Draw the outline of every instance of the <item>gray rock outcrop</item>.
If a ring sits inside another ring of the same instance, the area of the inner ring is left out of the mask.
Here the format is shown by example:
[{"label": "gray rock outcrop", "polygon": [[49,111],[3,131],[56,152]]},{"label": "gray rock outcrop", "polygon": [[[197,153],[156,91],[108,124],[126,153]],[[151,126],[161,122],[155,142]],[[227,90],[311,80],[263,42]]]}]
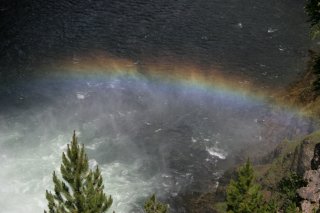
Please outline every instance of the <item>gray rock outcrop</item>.
[{"label": "gray rock outcrop", "polygon": [[312,161],[314,154],[315,147],[313,141],[309,139],[305,139],[301,145],[300,145],[298,154],[297,159],[297,166],[296,171],[299,175],[303,176],[305,172],[311,169],[311,165],[310,162]]},{"label": "gray rock outcrop", "polygon": [[320,167],[319,169],[320,161],[320,143],[319,143],[315,145],[314,151],[314,155],[311,161],[311,169],[304,172],[303,178],[306,182],[307,184],[308,185],[297,190],[298,195],[302,198],[301,205],[301,209],[303,213],[310,213],[314,212],[319,209],[320,197]]},{"label": "gray rock outcrop", "polygon": [[311,162],[311,168],[312,170],[316,170],[319,169],[320,161],[320,143],[319,143],[315,145],[314,154],[313,158]]}]

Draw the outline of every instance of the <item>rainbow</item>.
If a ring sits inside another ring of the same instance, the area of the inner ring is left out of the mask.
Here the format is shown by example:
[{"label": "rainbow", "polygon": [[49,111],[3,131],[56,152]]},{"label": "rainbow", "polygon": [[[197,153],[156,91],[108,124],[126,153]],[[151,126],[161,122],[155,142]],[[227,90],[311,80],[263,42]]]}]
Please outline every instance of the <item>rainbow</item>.
[{"label": "rainbow", "polygon": [[155,62],[146,63],[142,65],[131,60],[101,54],[99,55],[96,54],[90,57],[86,56],[61,60],[55,67],[40,67],[53,78],[67,79],[72,80],[76,79],[81,80],[92,80],[115,79],[121,78],[132,79],[143,82],[152,80],[154,82],[165,85],[170,85],[175,87],[184,88],[201,92],[217,93],[229,99],[240,99],[256,103],[267,103],[291,113],[307,116],[306,112],[296,106],[278,101],[276,91],[265,91],[256,88],[250,79],[244,80],[238,77],[225,76],[221,71],[214,69],[208,70],[204,70],[191,64],[187,64],[176,66],[159,61]]}]

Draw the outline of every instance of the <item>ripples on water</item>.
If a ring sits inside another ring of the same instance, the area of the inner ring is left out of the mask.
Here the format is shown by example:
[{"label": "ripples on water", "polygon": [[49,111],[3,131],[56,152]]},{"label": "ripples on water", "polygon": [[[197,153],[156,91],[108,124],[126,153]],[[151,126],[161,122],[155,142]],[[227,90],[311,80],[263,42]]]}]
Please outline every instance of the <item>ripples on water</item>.
[{"label": "ripples on water", "polygon": [[10,1],[2,6],[1,11],[6,18],[0,25],[2,29],[0,48],[2,52],[0,59],[3,77],[12,77],[16,80],[18,72],[20,79],[37,70],[32,69],[34,65],[41,64],[54,66],[57,59],[92,53],[97,50],[105,51],[120,57],[126,57],[144,63],[160,60],[173,66],[177,63],[192,62],[200,66],[220,69],[228,75],[246,76],[255,82],[263,83],[264,86],[274,86],[289,82],[302,69],[309,45],[308,27],[303,9],[304,1],[290,0],[258,0],[254,1],[240,0],[225,1],[217,0],[202,0],[198,1],[186,0],[173,1],[169,0],[129,1],[90,1],[84,0],[48,1],[28,1],[20,2]]}]

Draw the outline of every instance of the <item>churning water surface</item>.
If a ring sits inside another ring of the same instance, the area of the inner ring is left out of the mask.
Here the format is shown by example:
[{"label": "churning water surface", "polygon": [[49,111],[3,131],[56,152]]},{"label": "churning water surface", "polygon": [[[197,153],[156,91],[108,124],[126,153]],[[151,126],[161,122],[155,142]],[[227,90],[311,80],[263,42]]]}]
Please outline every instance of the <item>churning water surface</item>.
[{"label": "churning water surface", "polygon": [[[128,58],[142,66],[150,62],[165,62],[170,68],[186,63],[193,63],[204,70],[219,69],[227,77],[236,76],[264,88],[280,87],[288,83],[302,70],[309,42],[308,31],[303,10],[303,1],[293,0],[227,0],[207,0],[193,1],[189,0],[111,1],[89,1],[85,0],[48,1],[8,1],[0,5],[4,19],[1,23],[0,62],[0,199],[1,213],[40,212],[46,207],[45,190],[52,189],[51,176],[52,172],[59,169],[61,155],[71,138],[73,129],[77,131],[80,142],[85,144],[92,167],[97,163],[101,166],[107,194],[111,194],[115,200],[112,209],[119,213],[140,212],[144,200],[153,193],[169,201],[187,191],[205,191],[211,183],[217,181],[226,161],[231,158],[234,151],[243,148],[243,144],[276,140],[300,132],[308,132],[308,122],[285,111],[274,112],[271,106],[263,101],[254,101],[250,97],[233,95],[222,91],[176,86],[163,82],[156,82],[147,79],[107,78],[99,80],[85,79],[66,79],[53,77],[37,67],[56,68],[57,61],[69,59],[76,63],[78,56],[94,55],[96,51],[102,51],[120,58]],[[33,74],[42,77],[34,79]],[[275,136],[272,130],[277,129]]]}]

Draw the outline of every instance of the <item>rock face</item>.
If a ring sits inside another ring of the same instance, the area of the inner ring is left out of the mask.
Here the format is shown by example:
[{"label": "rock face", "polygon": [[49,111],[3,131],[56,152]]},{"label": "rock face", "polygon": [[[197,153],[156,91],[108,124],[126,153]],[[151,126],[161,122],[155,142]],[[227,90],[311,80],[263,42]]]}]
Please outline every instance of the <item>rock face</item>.
[{"label": "rock face", "polygon": [[320,170],[308,170],[310,171],[306,171],[303,178],[309,184],[305,187],[303,187],[298,190],[298,193],[300,197],[306,200],[308,200],[314,203],[319,201],[320,195],[320,189],[319,191],[320,185]]},{"label": "rock face", "polygon": [[314,210],[317,210],[319,206],[319,204],[312,203],[306,200],[303,200],[301,203],[301,209],[303,213],[312,213],[316,211]]},{"label": "rock face", "polygon": [[319,168],[320,162],[320,143],[316,144],[314,151],[314,155],[312,160],[311,163],[311,169],[313,170],[317,170]]},{"label": "rock face", "polygon": [[319,209],[320,197],[320,167],[319,169],[320,161],[320,143],[317,143],[314,149],[314,156],[312,160],[311,161],[311,170],[306,170],[303,177],[307,184],[308,185],[297,190],[297,192],[302,199],[301,204],[301,208],[302,212],[306,213],[310,213],[315,211]]},{"label": "rock face", "polygon": [[301,145],[300,144],[300,149],[298,153],[297,160],[297,164],[296,173],[302,176],[306,171],[311,169],[311,165],[310,162],[312,161],[315,151],[315,149],[314,142],[309,139],[305,139]]}]

